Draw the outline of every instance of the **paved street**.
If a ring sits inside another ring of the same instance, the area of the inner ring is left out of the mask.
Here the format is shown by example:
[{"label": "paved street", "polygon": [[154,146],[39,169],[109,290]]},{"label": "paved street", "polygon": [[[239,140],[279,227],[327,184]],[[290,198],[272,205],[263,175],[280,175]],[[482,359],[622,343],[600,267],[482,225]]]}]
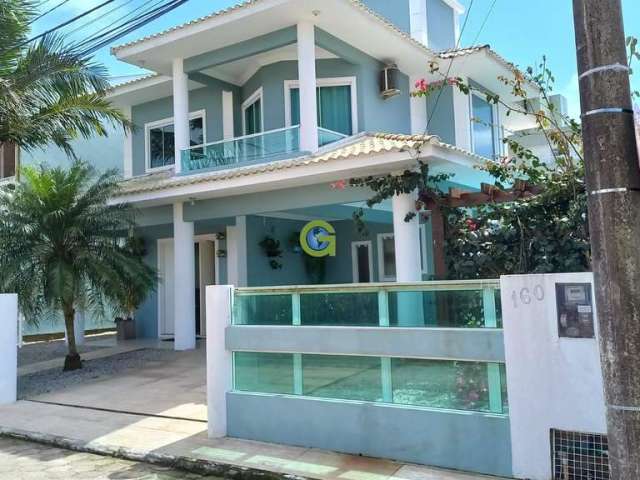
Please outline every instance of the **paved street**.
[{"label": "paved street", "polygon": [[197,480],[212,480],[216,477],[204,477],[199,475],[171,470],[157,466],[84,453],[78,453],[33,443],[4,438],[0,438],[0,480],[122,480],[176,480],[180,479]]}]

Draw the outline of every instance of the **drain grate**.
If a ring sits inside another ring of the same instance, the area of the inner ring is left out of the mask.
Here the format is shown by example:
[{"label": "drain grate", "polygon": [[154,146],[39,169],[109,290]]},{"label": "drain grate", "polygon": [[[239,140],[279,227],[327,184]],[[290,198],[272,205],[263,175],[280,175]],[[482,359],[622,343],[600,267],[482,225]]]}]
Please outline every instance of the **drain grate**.
[{"label": "drain grate", "polygon": [[606,435],[589,433],[574,432],[551,429],[551,451],[554,480],[609,480],[608,441]]}]

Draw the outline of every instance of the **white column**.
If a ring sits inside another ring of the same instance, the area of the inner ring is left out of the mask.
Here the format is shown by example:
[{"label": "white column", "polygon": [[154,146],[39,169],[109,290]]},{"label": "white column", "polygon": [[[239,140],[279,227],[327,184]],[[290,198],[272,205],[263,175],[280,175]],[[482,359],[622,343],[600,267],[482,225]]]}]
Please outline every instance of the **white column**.
[{"label": "white column", "polygon": [[243,287],[247,286],[247,273],[248,269],[247,262],[247,233],[246,216],[238,216],[236,219],[236,225],[227,227],[227,267],[228,283],[237,287]]},{"label": "white column", "polygon": [[[124,178],[131,178],[133,175],[133,137],[131,131],[125,131],[123,139],[123,170]],[[121,110],[128,120],[132,120],[132,110],[131,106],[124,106]]]},{"label": "white column", "polygon": [[[471,125],[470,96],[463,93],[454,87],[453,92],[454,115],[455,129],[455,141],[457,147],[464,149],[468,151],[472,151],[471,138]],[[462,80],[466,82],[467,78]]]},{"label": "white column", "polygon": [[410,29],[412,38],[428,46],[428,39],[426,1],[424,0],[410,0]]},{"label": "white column", "polygon": [[226,349],[225,340],[225,329],[232,324],[232,308],[233,286],[215,286],[206,287],[206,308],[207,312],[206,325],[207,334],[206,347],[207,407],[208,419],[208,438],[218,438],[225,437],[227,433],[227,418],[226,395],[232,388],[232,353]]},{"label": "white column", "polygon": [[415,208],[416,196],[414,192],[410,194],[402,194],[394,196],[392,200],[396,267],[396,277],[398,282],[414,282],[421,281],[422,277],[420,261],[420,249],[419,220],[417,215],[408,222],[405,221],[406,215],[411,212],[415,212]]},{"label": "white column", "polygon": [[194,349],[196,344],[195,311],[195,261],[194,226],[193,222],[185,222],[183,215],[183,203],[179,202],[173,205],[174,250],[174,320],[175,350],[185,350]]},{"label": "white column", "polygon": [[18,299],[16,294],[0,294],[0,312],[2,312],[3,323],[3,327],[0,331],[0,405],[14,403],[17,398],[17,355],[18,333]]},{"label": "white column", "polygon": [[[410,97],[410,104],[411,134],[420,135],[428,133],[426,129],[428,120],[427,109],[427,101],[426,97]],[[414,89],[415,83],[425,77],[417,76],[412,76],[410,79],[410,88]]]},{"label": "white column", "polygon": [[183,62],[183,58],[177,58],[173,60],[173,102],[174,124],[175,164],[175,173],[181,172],[181,151],[189,147],[189,107],[188,78],[184,71]]},{"label": "white column", "polygon": [[223,137],[225,140],[234,138],[234,122],[233,99],[233,92],[229,91],[222,91],[222,110],[223,118],[222,122],[223,126]]},{"label": "white column", "polygon": [[300,147],[302,151],[316,152],[318,148],[316,73],[315,44],[315,33],[313,23],[307,22],[300,22],[297,26],[297,45],[300,100]]}]

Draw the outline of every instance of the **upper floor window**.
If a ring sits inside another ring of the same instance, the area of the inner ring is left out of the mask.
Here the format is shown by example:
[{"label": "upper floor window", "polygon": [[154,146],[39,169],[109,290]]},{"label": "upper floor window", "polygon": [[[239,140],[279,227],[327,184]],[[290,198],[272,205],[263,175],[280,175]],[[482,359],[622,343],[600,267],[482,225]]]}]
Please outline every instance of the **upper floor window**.
[{"label": "upper floor window", "polygon": [[496,159],[499,152],[499,129],[497,119],[497,110],[496,106],[488,102],[483,95],[473,92],[471,95],[471,127],[473,151],[477,154],[492,159]]},{"label": "upper floor window", "polygon": [[243,129],[244,135],[251,135],[263,132],[263,91],[261,87],[245,101],[242,106],[243,114]]},{"label": "upper floor window", "polygon": [[[356,83],[355,77],[343,77],[345,78],[323,79],[317,79],[317,121],[320,128],[348,136],[353,135],[357,130],[357,106]],[[287,121],[287,125],[298,125],[300,121],[300,98],[298,81],[286,81],[285,86],[285,105]]]},{"label": "upper floor window", "polygon": [[[145,137],[146,144],[147,170],[166,168],[175,164],[176,155],[175,152],[175,131],[173,117],[155,122],[149,123],[145,125]],[[199,111],[190,114],[189,128],[190,144],[191,147],[203,145],[206,141],[205,128],[205,111]]]}]

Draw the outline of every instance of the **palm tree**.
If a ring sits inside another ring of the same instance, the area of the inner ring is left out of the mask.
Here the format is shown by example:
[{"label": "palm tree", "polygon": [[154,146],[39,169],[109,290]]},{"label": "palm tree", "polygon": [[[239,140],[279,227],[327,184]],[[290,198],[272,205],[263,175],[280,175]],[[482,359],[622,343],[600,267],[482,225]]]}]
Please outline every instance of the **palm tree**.
[{"label": "palm tree", "polygon": [[155,283],[155,271],[143,262],[140,256],[132,252],[124,238],[133,227],[133,211],[128,205],[108,203],[118,192],[118,178],[114,170],[97,176],[91,167],[76,160],[69,169],[40,167],[23,168],[20,182],[0,189],[0,292],[18,292],[20,308],[28,320],[37,318],[47,309],[62,312],[68,337],[68,354],[65,360],[65,370],[81,369],[81,361],[75,344],[74,317],[77,308],[97,310],[107,303],[117,303],[121,298],[121,289],[128,279],[136,279],[136,285],[146,285],[149,291]]},{"label": "palm tree", "polygon": [[129,123],[120,111],[104,97],[109,86],[104,67],[92,61],[88,55],[72,45],[66,44],[62,36],[55,34],[46,35],[34,41],[29,41],[30,25],[37,17],[37,7],[43,3],[30,0],[1,0],[0,5],[0,148],[6,145],[16,145],[26,150],[42,147],[52,143],[63,149],[70,156],[74,156],[71,141],[75,139],[107,135],[106,125],[129,127]]}]

